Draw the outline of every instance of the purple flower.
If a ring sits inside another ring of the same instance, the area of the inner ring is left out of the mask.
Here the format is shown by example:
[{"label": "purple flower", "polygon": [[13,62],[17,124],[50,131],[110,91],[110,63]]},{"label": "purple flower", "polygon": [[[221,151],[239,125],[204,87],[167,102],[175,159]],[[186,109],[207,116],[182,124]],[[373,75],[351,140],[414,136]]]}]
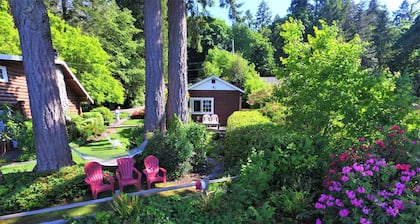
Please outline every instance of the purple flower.
[{"label": "purple flower", "polygon": [[346,175],[347,174],[352,170],[352,167],[348,166],[346,166],[342,168],[342,174]]},{"label": "purple flower", "polygon": [[375,198],[375,196],[370,194],[368,194],[367,197],[368,200],[373,201]]},{"label": "purple flower", "polygon": [[349,214],[349,210],[347,209],[341,209],[339,212],[339,216],[342,217],[347,217]]},{"label": "purple flower", "polygon": [[343,207],[344,205],[341,201],[340,199],[336,199],[335,202],[335,204],[339,207]]},{"label": "purple flower", "polygon": [[402,174],[404,175],[408,175],[406,176],[412,177],[416,175],[416,171],[412,170],[410,171],[403,171]]},{"label": "purple flower", "polygon": [[386,162],[384,158],[383,158],[380,160],[376,161],[375,165],[378,166],[382,166],[382,167],[386,166]]},{"label": "purple flower", "polygon": [[365,188],[363,187],[358,187],[357,190],[358,193],[365,193]]},{"label": "purple flower", "polygon": [[350,178],[346,176],[342,176],[341,179],[342,182],[347,182],[349,179]]},{"label": "purple flower", "polygon": [[318,202],[315,204],[315,208],[320,209],[324,209],[327,207],[325,205]]},{"label": "purple flower", "polygon": [[414,145],[418,142],[415,141],[411,141],[410,144]]},{"label": "purple flower", "polygon": [[346,190],[346,195],[347,195],[349,199],[354,199],[356,196],[354,192],[352,191]]},{"label": "purple flower", "polygon": [[355,206],[356,207],[361,207],[361,206],[363,202],[363,200],[361,199],[352,199],[351,202],[351,204]]},{"label": "purple flower", "polygon": [[414,191],[417,193],[419,193],[420,191],[420,185],[416,187]]},{"label": "purple flower", "polygon": [[400,211],[396,208],[394,208],[390,206],[389,205],[386,209],[386,214],[389,216],[395,217],[399,212]]},{"label": "purple flower", "polygon": [[361,142],[365,141],[365,137],[359,137],[359,141]]},{"label": "purple flower", "polygon": [[322,224],[322,222],[320,218],[317,218],[316,220],[316,224]]},{"label": "purple flower", "polygon": [[387,202],[381,202],[383,203],[379,203],[379,206],[382,208],[384,208],[389,205],[388,204]]},{"label": "purple flower", "polygon": [[367,215],[368,215],[370,210],[368,208],[364,207],[363,206],[362,211],[363,213]]},{"label": "purple flower", "polygon": [[365,218],[361,217],[360,219],[360,223],[363,224],[371,224],[371,222]]},{"label": "purple flower", "polygon": [[401,195],[404,191],[406,186],[404,186],[406,185],[400,182],[398,182],[395,184],[394,193],[396,195],[401,196]]},{"label": "purple flower", "polygon": [[323,202],[328,199],[328,196],[325,194],[321,194],[320,198],[318,200],[319,202]]},{"label": "purple flower", "polygon": [[394,207],[400,209],[398,210],[403,210],[405,208],[404,204],[402,200],[394,199],[393,202]]},{"label": "purple flower", "polygon": [[364,171],[364,169],[363,165],[355,163],[352,165],[352,166],[355,171],[360,172]]},{"label": "purple flower", "polygon": [[334,206],[334,201],[327,201],[326,204],[329,208],[330,207]]},{"label": "purple flower", "polygon": [[379,167],[378,166],[375,166],[371,169],[374,170],[372,171],[379,172]]},{"label": "purple flower", "polygon": [[401,176],[400,179],[402,182],[409,182],[411,178],[410,176]]},{"label": "purple flower", "polygon": [[362,176],[373,176],[373,172],[370,170],[368,171],[364,171],[362,172]]},{"label": "purple flower", "polygon": [[373,158],[372,158],[368,160],[367,159],[366,164],[374,164],[374,162],[375,162]]}]

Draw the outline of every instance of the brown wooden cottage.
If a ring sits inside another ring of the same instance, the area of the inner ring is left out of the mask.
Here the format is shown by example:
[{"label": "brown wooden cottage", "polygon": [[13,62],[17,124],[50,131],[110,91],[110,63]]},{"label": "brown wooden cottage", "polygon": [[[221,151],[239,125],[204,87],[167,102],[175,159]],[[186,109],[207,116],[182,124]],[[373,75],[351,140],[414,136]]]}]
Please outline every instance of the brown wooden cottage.
[{"label": "brown wooden cottage", "polygon": [[192,119],[197,122],[201,122],[203,114],[217,114],[219,118],[219,122],[221,126],[226,126],[228,117],[235,111],[237,111],[241,109],[242,98],[243,90],[229,83],[218,77],[214,76],[210,76],[205,79],[198,82],[192,85],[188,88],[189,92],[190,102],[189,100],[190,110],[192,115]]},{"label": "brown wooden cottage", "polygon": [[[15,109],[20,110],[25,117],[31,117],[30,111],[29,98],[25,74],[23,66],[22,57],[19,56],[0,54],[0,104],[5,103],[10,104]],[[56,66],[56,73],[58,77],[58,84],[60,92],[60,96],[65,113],[73,113],[82,114],[81,102],[93,103],[92,99],[64,61],[60,60],[55,60]]]}]

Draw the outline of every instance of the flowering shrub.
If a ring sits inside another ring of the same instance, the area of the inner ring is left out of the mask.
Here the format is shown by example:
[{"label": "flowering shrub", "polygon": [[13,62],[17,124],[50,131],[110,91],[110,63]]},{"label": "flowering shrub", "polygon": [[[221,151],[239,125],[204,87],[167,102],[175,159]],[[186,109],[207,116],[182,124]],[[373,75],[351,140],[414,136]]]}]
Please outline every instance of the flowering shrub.
[{"label": "flowering shrub", "polygon": [[131,119],[143,119],[145,115],[145,113],[144,109],[140,109],[140,110],[132,112],[131,116],[130,114]]},{"label": "flowering shrub", "polygon": [[[404,131],[398,126],[393,126],[386,134],[384,140],[377,139],[369,146],[365,138],[360,138],[361,146],[353,148],[337,157],[332,156],[333,160],[330,165],[327,177],[325,181],[326,193],[320,195],[314,207],[324,216],[317,219],[316,223],[361,223],[365,224],[372,223],[418,223],[420,212],[419,206],[420,180],[420,169],[418,165],[418,158],[412,158],[411,149],[418,148],[418,141],[410,141],[403,135]],[[409,161],[414,161],[410,165]]]}]

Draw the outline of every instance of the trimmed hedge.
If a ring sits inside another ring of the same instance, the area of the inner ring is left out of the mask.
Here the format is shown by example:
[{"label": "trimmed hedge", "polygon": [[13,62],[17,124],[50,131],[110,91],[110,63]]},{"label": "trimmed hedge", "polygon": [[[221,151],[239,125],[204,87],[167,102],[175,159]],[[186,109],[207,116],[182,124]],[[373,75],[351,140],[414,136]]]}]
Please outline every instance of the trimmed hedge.
[{"label": "trimmed hedge", "polygon": [[105,125],[109,125],[111,123],[115,116],[114,113],[110,112],[112,111],[106,107],[102,107],[95,108],[90,111],[93,112],[98,112],[103,116],[104,122]]}]

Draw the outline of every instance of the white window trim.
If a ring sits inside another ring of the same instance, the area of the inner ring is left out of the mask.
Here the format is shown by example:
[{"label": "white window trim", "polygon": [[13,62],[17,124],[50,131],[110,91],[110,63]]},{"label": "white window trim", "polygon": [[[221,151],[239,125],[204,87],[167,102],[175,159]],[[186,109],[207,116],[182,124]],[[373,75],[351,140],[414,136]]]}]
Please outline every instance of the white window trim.
[{"label": "white window trim", "polygon": [[[190,99],[190,108],[191,114],[214,114],[214,98],[204,97],[193,97],[191,98]],[[201,112],[195,112],[193,111],[194,101],[198,101],[198,99],[201,103],[201,111],[203,107],[203,101],[206,100],[210,100],[211,102],[211,111],[209,112],[205,112],[199,111]]]},{"label": "white window trim", "polygon": [[2,77],[0,77],[0,82],[8,82],[8,79],[7,70],[5,66],[0,66],[0,70],[1,70]]}]

